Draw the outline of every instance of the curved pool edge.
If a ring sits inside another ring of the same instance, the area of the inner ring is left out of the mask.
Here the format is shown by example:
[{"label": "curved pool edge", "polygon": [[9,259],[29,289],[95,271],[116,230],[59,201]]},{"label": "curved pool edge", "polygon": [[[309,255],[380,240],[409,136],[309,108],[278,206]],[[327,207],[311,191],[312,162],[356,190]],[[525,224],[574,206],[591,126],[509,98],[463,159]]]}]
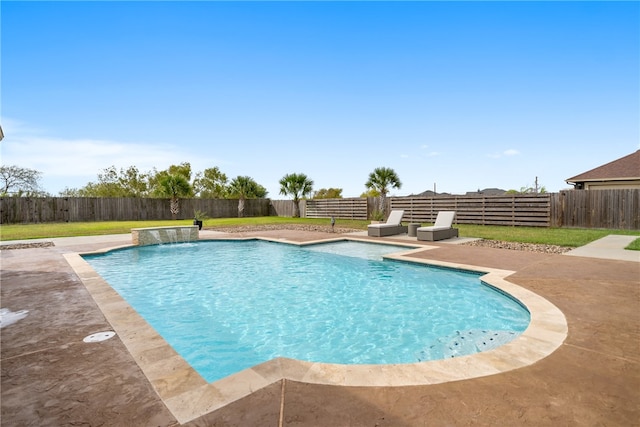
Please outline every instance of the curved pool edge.
[{"label": "curved pool edge", "polygon": [[[510,295],[526,307],[531,317],[529,327],[514,340],[493,350],[449,359],[405,364],[377,365],[346,365],[308,362],[285,358],[276,358],[209,384],[99,275],[81,256],[106,252],[131,246],[127,245],[80,253],[65,253],[64,257],[78,276],[125,346],[165,404],[180,423],[184,423],[227,405],[269,385],[285,380],[325,385],[362,387],[426,385],[477,378],[501,373],[528,366],[552,354],[567,339],[568,327],[565,316],[557,307],[541,296],[506,280],[512,271],[415,258],[410,255],[437,247],[399,244],[403,251],[385,256],[385,258],[414,263],[484,273],[480,278],[483,282]],[[356,238],[340,238],[335,240],[363,241]],[[327,243],[328,240],[305,243]],[[278,242],[300,244],[277,239]]]}]

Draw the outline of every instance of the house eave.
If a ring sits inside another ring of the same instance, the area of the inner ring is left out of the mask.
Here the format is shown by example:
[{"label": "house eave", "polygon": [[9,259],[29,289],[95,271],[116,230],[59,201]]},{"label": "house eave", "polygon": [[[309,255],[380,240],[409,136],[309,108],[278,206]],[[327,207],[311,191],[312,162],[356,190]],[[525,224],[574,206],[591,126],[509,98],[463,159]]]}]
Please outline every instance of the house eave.
[{"label": "house eave", "polygon": [[580,179],[566,180],[565,182],[568,184],[574,185],[577,183],[583,183],[587,182],[592,183],[606,182],[619,181],[635,181],[640,180],[640,176],[636,177],[632,177],[614,178],[587,179]]}]

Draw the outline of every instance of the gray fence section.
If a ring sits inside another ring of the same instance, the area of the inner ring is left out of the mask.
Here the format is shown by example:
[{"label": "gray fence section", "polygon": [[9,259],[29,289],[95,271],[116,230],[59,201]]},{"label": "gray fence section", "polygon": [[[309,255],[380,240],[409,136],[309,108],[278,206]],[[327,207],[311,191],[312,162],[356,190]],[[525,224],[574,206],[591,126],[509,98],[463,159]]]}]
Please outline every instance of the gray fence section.
[{"label": "gray fence section", "polygon": [[[465,224],[621,229],[640,230],[640,189],[624,189],[620,190],[569,190],[556,193],[533,195],[481,196],[393,197],[387,199],[388,209],[405,209],[404,221],[426,223],[433,223],[440,210],[453,210],[457,212],[456,223]],[[24,223],[99,221],[122,220],[172,220],[168,199],[112,198],[69,198],[57,197],[47,198],[5,197],[0,199],[0,224]],[[377,206],[374,198],[307,199],[300,202],[301,217],[351,219],[366,220]],[[226,199],[183,199],[179,219],[192,219],[195,210],[203,212],[210,218],[229,218],[238,216],[238,201]],[[250,199],[245,201],[245,216],[293,216],[294,206],[292,200]]]},{"label": "gray fence section", "polygon": [[[274,216],[289,217],[293,217],[294,213],[294,204],[293,200],[270,200],[271,208],[271,215]],[[300,212],[300,217],[305,217],[305,204],[303,200],[299,202]]]},{"label": "gray fence section", "polygon": [[[168,199],[144,198],[69,198],[57,197],[47,198],[5,197],[0,199],[0,224],[21,223],[104,221],[147,220],[172,220]],[[177,219],[186,219],[193,218],[196,210],[204,213],[211,218],[226,218],[238,216],[238,200],[230,199],[182,199],[180,203],[180,213]],[[269,199],[246,199],[245,204],[244,216],[269,216],[271,212]]]},{"label": "gray fence section", "polygon": [[551,195],[552,208],[551,219],[551,227],[596,228],[640,230],[640,189],[624,189],[622,190],[571,190],[563,191]]}]

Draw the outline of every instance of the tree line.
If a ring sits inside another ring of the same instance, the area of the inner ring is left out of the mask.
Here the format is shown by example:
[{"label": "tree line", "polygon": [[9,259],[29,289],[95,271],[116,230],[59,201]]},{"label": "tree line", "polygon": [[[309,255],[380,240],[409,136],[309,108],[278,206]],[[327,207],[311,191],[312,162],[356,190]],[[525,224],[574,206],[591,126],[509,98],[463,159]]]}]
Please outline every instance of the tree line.
[{"label": "tree line", "polygon": [[[135,166],[119,169],[114,166],[108,167],[98,174],[97,181],[88,183],[80,188],[66,188],[60,192],[60,196],[67,197],[151,197],[166,198],[170,200],[170,210],[174,218],[178,216],[180,207],[179,203],[180,199],[193,197],[238,199],[238,216],[244,216],[244,205],[246,199],[267,197],[267,189],[248,176],[238,176],[230,180],[217,166],[194,174],[189,162],[184,162],[162,170],[154,169],[148,172],[142,172]],[[42,174],[32,169],[2,165],[0,169],[0,190],[3,197],[8,195],[27,196],[48,196],[41,188],[40,181]],[[280,194],[292,197],[294,205],[294,217],[300,217],[299,202],[302,198],[342,198],[342,188],[324,188],[313,191],[314,182],[305,173],[289,173],[280,178]],[[397,175],[393,169],[381,167],[375,169],[369,176],[365,184],[368,191],[362,194],[363,197],[379,197],[380,214],[384,215],[385,200],[390,187],[399,189],[402,185]]]},{"label": "tree line", "polygon": [[[250,176],[238,176],[230,180],[218,167],[207,168],[203,171],[193,173],[190,163],[184,162],[161,171],[154,169],[148,172],[142,172],[135,166],[117,169],[114,165],[99,172],[97,182],[90,182],[80,188],[66,188],[58,194],[64,197],[149,197],[168,198],[170,202],[170,210],[175,218],[179,212],[179,199],[192,197],[238,199],[238,214],[243,217],[245,200],[253,198],[266,198],[268,191]],[[40,181],[43,174],[36,170],[14,166],[1,165],[0,170],[0,196],[50,196],[41,188]],[[294,216],[299,217],[299,201],[303,198],[342,198],[342,188],[323,188],[313,191],[314,182],[303,173],[289,173],[280,178],[280,194],[292,197],[294,204]],[[386,198],[391,188],[400,189],[402,184],[396,172],[392,168],[379,167],[370,173],[364,185],[367,189],[360,197],[378,197],[378,209],[374,210],[372,219],[385,219]],[[507,193],[521,194],[530,193],[546,193],[546,188],[539,185],[537,176],[534,187],[522,187],[519,191],[510,189]]]}]

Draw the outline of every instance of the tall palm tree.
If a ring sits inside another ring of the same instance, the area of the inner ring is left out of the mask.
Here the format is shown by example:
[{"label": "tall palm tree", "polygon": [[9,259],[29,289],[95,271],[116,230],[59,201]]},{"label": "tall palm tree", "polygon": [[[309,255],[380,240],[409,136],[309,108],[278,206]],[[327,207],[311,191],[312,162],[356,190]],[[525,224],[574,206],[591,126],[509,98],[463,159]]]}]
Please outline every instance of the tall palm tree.
[{"label": "tall palm tree", "polygon": [[162,194],[170,198],[170,209],[173,219],[176,220],[180,210],[179,201],[180,198],[187,197],[192,194],[192,189],[186,177],[180,174],[171,174],[167,173],[160,177],[159,184],[160,190]]},{"label": "tall palm tree", "polygon": [[300,211],[299,202],[300,198],[309,195],[313,190],[313,181],[304,174],[300,173],[301,174],[292,173],[294,174],[286,174],[279,182],[281,187],[280,190],[280,194],[285,195],[290,195],[293,197],[294,207],[294,212],[293,217],[300,217]]},{"label": "tall palm tree", "polygon": [[266,189],[250,177],[248,176],[238,176],[232,180],[228,188],[229,197],[233,198],[237,197],[239,201],[238,204],[238,217],[244,217],[244,211],[245,199],[252,198],[261,198],[266,197],[267,193]]},{"label": "tall palm tree", "polygon": [[386,204],[386,197],[390,187],[400,189],[402,184],[396,172],[392,168],[379,167],[369,174],[368,181],[364,184],[368,189],[372,189],[378,191],[380,195],[379,198],[379,209],[384,215]]}]

